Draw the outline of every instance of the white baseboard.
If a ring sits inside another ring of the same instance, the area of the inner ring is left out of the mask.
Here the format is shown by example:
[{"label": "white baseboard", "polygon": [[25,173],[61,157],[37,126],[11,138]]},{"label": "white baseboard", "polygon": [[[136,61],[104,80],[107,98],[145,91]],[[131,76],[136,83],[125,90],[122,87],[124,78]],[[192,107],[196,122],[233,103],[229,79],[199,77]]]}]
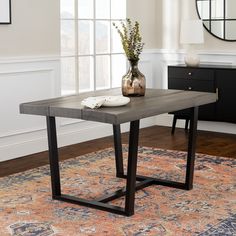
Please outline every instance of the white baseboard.
[{"label": "white baseboard", "polygon": [[[214,132],[227,133],[232,134],[236,134],[236,124],[223,122],[204,121],[198,121],[198,130],[209,131]],[[173,116],[174,115],[164,114],[156,117],[156,125],[165,126],[171,127],[172,126]],[[180,119],[181,120],[177,120],[176,127],[183,128],[185,127],[185,121]]]},{"label": "white baseboard", "polygon": [[[59,132],[58,140],[58,144],[60,147],[72,144],[79,143],[95,139],[104,137],[109,136],[113,134],[112,127],[112,126],[113,125],[94,122],[89,122],[85,121],[87,122],[81,122],[77,124],[71,125],[71,127],[64,127],[64,131]],[[142,119],[140,123],[140,128],[143,128],[155,125],[155,117],[151,117],[151,118]],[[121,132],[123,133],[129,131],[129,123],[126,123],[121,125]],[[73,128],[78,127],[75,129]]]},{"label": "white baseboard", "polygon": [[199,130],[203,130],[207,131],[223,133],[234,134],[236,134],[236,124],[223,122],[219,122],[205,121],[199,121],[198,128]]}]

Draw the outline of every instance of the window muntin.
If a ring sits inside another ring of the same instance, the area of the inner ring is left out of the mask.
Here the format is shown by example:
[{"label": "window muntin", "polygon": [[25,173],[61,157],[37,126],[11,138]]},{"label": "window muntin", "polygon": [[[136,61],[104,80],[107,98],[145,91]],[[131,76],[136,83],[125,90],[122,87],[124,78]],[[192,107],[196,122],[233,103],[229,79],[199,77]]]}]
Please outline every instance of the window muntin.
[{"label": "window muntin", "polygon": [[78,92],[83,92],[115,87],[120,87],[121,83],[121,78],[126,69],[126,61],[119,36],[112,24],[112,22],[117,22],[126,18],[126,0],[61,0],[61,85],[61,91],[62,95],[65,95]]}]

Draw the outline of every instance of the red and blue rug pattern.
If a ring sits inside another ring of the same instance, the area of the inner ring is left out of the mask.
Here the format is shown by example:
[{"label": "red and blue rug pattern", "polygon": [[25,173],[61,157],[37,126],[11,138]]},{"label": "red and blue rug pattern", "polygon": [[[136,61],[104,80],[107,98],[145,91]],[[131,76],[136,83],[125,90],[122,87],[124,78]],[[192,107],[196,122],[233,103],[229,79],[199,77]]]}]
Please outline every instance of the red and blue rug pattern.
[{"label": "red and blue rug pattern", "polygon": [[[196,154],[196,160],[193,190],[187,191],[161,186],[151,186],[137,192],[135,202],[135,215],[131,217],[126,217],[68,203],[52,200],[50,182],[49,167],[45,166],[2,178],[0,178],[0,236],[10,235],[19,236],[81,236],[86,235],[107,236],[159,236],[170,235],[187,236],[191,235],[210,236],[236,235],[236,160],[231,158],[218,157],[201,154]],[[125,180],[115,178],[115,169],[114,152],[112,147],[104,150],[81,156],[61,162],[62,192],[71,195],[93,199],[105,194],[110,193],[125,185]],[[184,181],[185,173],[186,153],[184,152],[159,149],[147,147],[140,147],[138,157],[138,174],[179,181]],[[112,201],[113,205],[124,206],[124,198]],[[125,145],[124,149],[125,163],[127,162],[127,148]]]}]

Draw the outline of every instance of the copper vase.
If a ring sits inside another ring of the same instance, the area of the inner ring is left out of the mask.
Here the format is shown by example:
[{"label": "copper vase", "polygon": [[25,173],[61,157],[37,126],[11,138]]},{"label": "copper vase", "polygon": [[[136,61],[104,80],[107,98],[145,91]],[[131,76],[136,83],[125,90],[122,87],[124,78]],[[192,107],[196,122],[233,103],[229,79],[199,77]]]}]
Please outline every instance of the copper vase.
[{"label": "copper vase", "polygon": [[146,83],[145,76],[139,71],[138,66],[138,60],[129,60],[130,64],[130,67],[128,71],[122,78],[122,92],[123,96],[143,96],[145,95]]}]

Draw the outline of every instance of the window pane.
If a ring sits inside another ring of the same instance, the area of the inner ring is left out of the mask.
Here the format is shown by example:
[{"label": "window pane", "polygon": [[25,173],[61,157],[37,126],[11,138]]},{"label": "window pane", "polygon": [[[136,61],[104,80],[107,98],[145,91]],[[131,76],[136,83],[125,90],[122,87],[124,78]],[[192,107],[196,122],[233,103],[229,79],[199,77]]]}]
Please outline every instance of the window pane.
[{"label": "window pane", "polygon": [[125,19],[126,17],[126,0],[111,0],[111,19]]},{"label": "window pane", "polygon": [[65,95],[75,93],[76,84],[75,81],[75,59],[74,57],[70,57],[68,58],[62,58],[61,61],[61,91],[62,95]]},{"label": "window pane", "polygon": [[60,3],[61,14],[61,18],[71,19],[74,18],[74,0],[61,0]]},{"label": "window pane", "polygon": [[79,57],[79,65],[78,69],[79,77],[79,92],[81,92],[92,91],[94,88],[94,82],[93,84],[94,78],[94,68],[93,57],[87,56],[89,57]]},{"label": "window pane", "polygon": [[[111,29],[112,33],[111,37],[112,41],[111,39],[112,45],[112,53],[123,53],[124,51],[122,45],[120,36],[117,31],[115,27],[114,27],[111,22]],[[116,25],[120,25],[120,21],[113,21]]]},{"label": "window pane", "polygon": [[109,53],[110,51],[110,25],[109,21],[97,21],[96,24],[96,53]]},{"label": "window pane", "polygon": [[72,20],[61,20],[61,54],[64,55],[74,55],[75,53],[75,36],[74,21]]},{"label": "window pane", "polygon": [[112,87],[121,87],[121,84],[122,78],[126,73],[127,72],[126,65],[126,57],[123,55],[112,55]]},{"label": "window pane", "polygon": [[97,56],[96,59],[96,89],[101,89],[110,88],[110,56]]},{"label": "window pane", "polygon": [[93,52],[93,44],[94,46],[93,39],[94,41],[93,32],[93,21],[83,20],[79,20],[78,25],[79,29],[78,30],[78,43],[79,43],[78,47],[79,51],[79,55],[85,55],[92,54]]},{"label": "window pane", "polygon": [[78,0],[78,18],[81,19],[92,19],[93,17],[93,10],[94,12],[93,5],[93,0]]},{"label": "window pane", "polygon": [[[99,19],[109,19],[110,17],[110,0],[96,0],[96,18]],[[121,0],[116,0],[119,1]]]}]

